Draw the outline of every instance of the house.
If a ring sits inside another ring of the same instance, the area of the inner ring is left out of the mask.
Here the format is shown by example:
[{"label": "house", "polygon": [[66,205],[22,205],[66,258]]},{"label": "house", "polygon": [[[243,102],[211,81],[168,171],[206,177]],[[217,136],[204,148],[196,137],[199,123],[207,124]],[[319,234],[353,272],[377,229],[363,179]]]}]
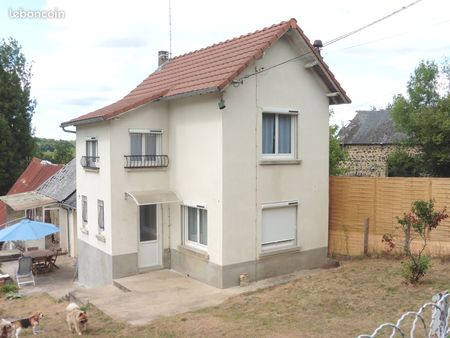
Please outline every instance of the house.
[{"label": "house", "polygon": [[391,117],[389,111],[385,109],[386,110],[357,111],[357,113],[350,123],[339,131],[338,137],[343,148],[347,151],[348,157],[347,162],[343,165],[347,170],[346,175],[353,176],[378,176],[382,177],[387,176],[387,158],[406,138],[405,134],[397,130]]},{"label": "house", "polygon": [[328,233],[328,117],[329,105],[351,102],[321,57],[318,43],[313,46],[293,19],[264,29],[170,59],[167,53],[160,52],[160,67],[127,95],[115,103],[61,124],[62,129],[76,126],[77,182],[77,205],[83,216],[78,218],[78,274],[80,283],[90,287],[112,283],[114,279],[154,269],[170,268],[219,288],[237,285],[242,274],[247,274],[252,281],[301,269],[321,266],[327,257]]},{"label": "house", "polygon": [[[35,190],[51,176],[61,169],[63,165],[54,164],[48,161],[33,157],[29,164],[5,196],[13,195],[22,193],[31,192]],[[15,211],[7,206],[4,202],[0,200],[0,229],[12,222],[25,216],[22,211]],[[27,216],[34,216],[34,218],[42,220],[42,209],[36,212],[36,214]],[[30,194],[31,197],[33,194]]]},{"label": "house", "polygon": [[[53,236],[48,236],[44,239],[33,241],[26,241],[26,249],[31,248],[46,249],[55,248],[60,248],[68,252],[71,256],[76,256],[76,201],[75,196],[76,180],[75,176],[76,172],[75,159],[65,165],[54,165],[47,161],[42,161],[35,158],[24,172],[10,191],[15,192],[1,197],[0,198],[6,209],[9,221],[7,225],[11,225],[21,219],[26,218],[49,222],[59,227],[61,231]],[[22,192],[24,184],[30,190]]]}]

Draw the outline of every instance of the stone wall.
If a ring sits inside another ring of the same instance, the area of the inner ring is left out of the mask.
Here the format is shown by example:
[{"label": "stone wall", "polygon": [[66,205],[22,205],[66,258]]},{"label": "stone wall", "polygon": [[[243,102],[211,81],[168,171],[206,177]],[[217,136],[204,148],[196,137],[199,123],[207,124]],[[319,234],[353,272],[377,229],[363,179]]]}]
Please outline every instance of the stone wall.
[{"label": "stone wall", "polygon": [[344,147],[348,153],[348,159],[343,166],[347,171],[345,175],[350,176],[366,176],[383,177],[387,176],[387,158],[397,147],[397,145],[383,144],[378,144],[374,145],[345,145]]}]

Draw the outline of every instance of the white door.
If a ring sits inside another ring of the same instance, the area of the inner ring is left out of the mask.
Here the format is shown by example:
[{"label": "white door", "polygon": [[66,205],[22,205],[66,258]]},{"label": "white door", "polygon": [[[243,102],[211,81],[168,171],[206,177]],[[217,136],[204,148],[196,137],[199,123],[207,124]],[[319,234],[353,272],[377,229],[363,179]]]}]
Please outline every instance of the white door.
[{"label": "white door", "polygon": [[161,228],[159,223],[158,210],[158,206],[153,204],[154,205],[143,205],[138,207],[139,213],[139,225],[138,234],[139,238],[138,259],[138,267],[141,268],[151,267],[161,265]]}]

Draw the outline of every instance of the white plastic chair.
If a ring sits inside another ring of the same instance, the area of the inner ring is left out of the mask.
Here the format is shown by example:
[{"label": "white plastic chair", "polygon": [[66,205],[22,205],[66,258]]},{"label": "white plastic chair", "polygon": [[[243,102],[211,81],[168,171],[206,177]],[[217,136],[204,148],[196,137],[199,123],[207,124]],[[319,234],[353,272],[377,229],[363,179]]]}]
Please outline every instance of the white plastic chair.
[{"label": "white plastic chair", "polygon": [[31,283],[35,286],[35,282],[34,277],[32,270],[32,257],[21,257],[18,262],[19,262],[17,271],[16,272],[16,279],[19,289],[21,285]]}]

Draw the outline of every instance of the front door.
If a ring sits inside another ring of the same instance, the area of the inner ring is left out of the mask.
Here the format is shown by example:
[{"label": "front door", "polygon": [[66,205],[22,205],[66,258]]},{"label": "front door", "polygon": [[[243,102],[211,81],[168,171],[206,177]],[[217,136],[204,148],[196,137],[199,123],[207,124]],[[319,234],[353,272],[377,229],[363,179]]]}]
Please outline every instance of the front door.
[{"label": "front door", "polygon": [[158,206],[154,204],[152,205],[143,205],[139,206],[139,229],[138,234],[139,238],[138,259],[138,268],[145,268],[161,265],[161,233],[158,214]]}]

